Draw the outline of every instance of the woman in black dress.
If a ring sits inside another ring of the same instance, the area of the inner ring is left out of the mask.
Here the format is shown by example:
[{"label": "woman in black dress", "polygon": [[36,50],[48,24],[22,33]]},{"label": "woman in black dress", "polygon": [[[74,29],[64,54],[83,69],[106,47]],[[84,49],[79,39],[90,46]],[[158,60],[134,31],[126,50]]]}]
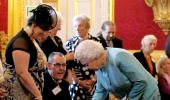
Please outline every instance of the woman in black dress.
[{"label": "woman in black dress", "polygon": [[10,90],[7,97],[8,100],[33,100],[33,98],[36,100],[42,100],[42,96],[43,80],[43,70],[45,69],[47,62],[46,58],[42,51],[38,45],[35,41],[38,37],[45,33],[49,30],[56,26],[57,22],[57,16],[55,11],[51,6],[44,4],[38,6],[30,12],[34,13],[33,14],[29,19],[26,27],[25,27],[12,38],[7,46],[6,53],[5,52],[6,59],[6,63],[12,66],[8,66],[7,69],[10,74],[6,73],[5,75],[8,76],[10,75],[10,79],[8,81],[7,85],[7,89]]}]

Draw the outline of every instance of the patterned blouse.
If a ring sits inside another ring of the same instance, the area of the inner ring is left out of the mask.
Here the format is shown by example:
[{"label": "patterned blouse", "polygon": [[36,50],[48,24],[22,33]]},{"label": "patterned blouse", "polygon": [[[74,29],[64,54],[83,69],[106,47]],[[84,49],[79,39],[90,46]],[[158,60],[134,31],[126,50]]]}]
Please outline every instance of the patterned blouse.
[{"label": "patterned blouse", "polygon": [[[76,77],[80,80],[87,80],[92,78],[90,77],[93,77],[95,73],[94,71],[90,70],[84,65],[83,65],[79,62],[75,61],[71,61],[67,63],[69,64],[68,65],[70,69],[73,69],[76,75]],[[78,84],[74,83],[70,86],[69,91],[70,89],[70,95],[72,96],[72,100],[90,100],[92,97],[93,93],[87,92],[89,91],[80,87],[79,86]],[[79,37],[76,35],[74,36],[69,40],[66,43],[66,50],[69,52],[74,52],[79,43],[81,42]],[[99,41],[99,39],[98,38],[91,36],[93,35],[88,34],[88,39],[91,40]]]}]

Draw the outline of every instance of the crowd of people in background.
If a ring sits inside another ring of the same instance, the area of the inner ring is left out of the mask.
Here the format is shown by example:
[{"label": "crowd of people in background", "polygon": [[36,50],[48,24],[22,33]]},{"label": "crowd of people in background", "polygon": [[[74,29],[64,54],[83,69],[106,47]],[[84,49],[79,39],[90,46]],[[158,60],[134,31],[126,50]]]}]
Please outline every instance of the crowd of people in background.
[{"label": "crowd of people in background", "polygon": [[165,51],[167,55],[166,57],[161,57],[158,62],[154,62],[151,53],[155,50],[157,43],[157,37],[153,34],[147,34],[142,38],[140,51],[133,53],[133,54],[123,48],[123,42],[117,35],[116,28],[116,24],[111,21],[104,21],[101,26],[101,30],[96,38],[89,33],[91,26],[89,17],[83,14],[77,15],[73,18],[73,26],[75,31],[74,36],[67,40],[65,44],[58,35],[58,32],[61,28],[63,18],[61,13],[56,11],[53,7],[46,4],[42,4],[30,11],[33,13],[27,22],[27,25],[22,28],[9,42],[6,48],[5,57],[5,62],[2,63],[2,58],[0,52],[0,99],[9,100],[109,100],[109,96],[110,94],[114,95],[116,99],[125,100],[165,100],[170,99],[170,57],[170,35],[167,41]]}]

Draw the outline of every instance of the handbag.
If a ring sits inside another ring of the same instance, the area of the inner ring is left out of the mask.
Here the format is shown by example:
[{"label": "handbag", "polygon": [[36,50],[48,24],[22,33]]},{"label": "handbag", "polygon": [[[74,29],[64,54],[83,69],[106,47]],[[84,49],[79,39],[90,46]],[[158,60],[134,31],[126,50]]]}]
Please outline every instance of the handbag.
[{"label": "handbag", "polygon": [[9,64],[3,64],[4,70],[4,79],[3,86],[2,86],[5,91],[6,89],[6,97],[5,95],[4,100],[33,100],[33,95],[30,94],[24,87],[20,82],[17,75],[16,74],[14,67],[15,66],[13,66]]}]

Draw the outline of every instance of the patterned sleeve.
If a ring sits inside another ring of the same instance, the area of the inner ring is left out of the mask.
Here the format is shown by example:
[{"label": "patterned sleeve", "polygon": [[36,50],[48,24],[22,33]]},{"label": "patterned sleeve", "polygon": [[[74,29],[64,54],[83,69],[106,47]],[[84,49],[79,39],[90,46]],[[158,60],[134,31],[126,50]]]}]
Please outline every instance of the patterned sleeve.
[{"label": "patterned sleeve", "polygon": [[65,48],[67,52],[72,52],[72,47],[71,40],[68,40],[65,45]]},{"label": "patterned sleeve", "polygon": [[[72,44],[71,39],[67,41],[65,45],[65,50],[68,52],[72,52],[73,51],[72,48]],[[72,69],[72,67],[73,67],[75,63],[74,60],[69,60],[71,61],[67,61],[67,67],[68,69]]]}]

